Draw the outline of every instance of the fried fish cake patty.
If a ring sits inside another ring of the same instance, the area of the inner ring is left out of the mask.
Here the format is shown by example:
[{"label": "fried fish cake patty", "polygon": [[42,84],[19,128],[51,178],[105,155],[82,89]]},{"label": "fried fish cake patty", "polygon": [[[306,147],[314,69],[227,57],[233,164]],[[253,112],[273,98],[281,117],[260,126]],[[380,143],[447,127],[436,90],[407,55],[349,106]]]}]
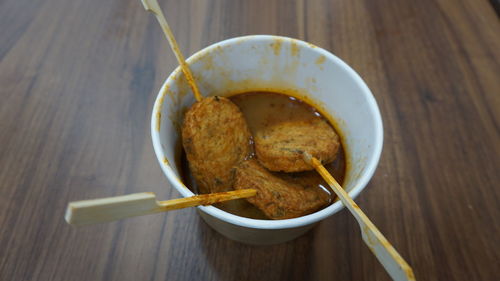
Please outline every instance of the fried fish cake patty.
[{"label": "fried fish cake patty", "polygon": [[253,159],[242,162],[236,169],[236,180],[234,186],[236,190],[240,189],[253,188],[257,190],[257,196],[246,199],[251,203],[261,210],[265,215],[271,219],[286,219],[298,217],[312,213],[329,204],[331,199],[330,195],[318,187],[305,187],[282,179],[277,177],[260,165],[257,160]]},{"label": "fried fish cake patty", "polygon": [[274,124],[256,132],[254,137],[255,145],[255,151],[257,158],[263,166],[272,171],[295,172],[311,170],[314,168],[303,160],[302,152],[306,151],[323,163],[329,163],[334,161],[340,145],[339,137],[331,126],[324,120],[320,118],[316,118],[308,121],[293,121]]},{"label": "fried fish cake patty", "polygon": [[189,164],[191,172],[196,181],[200,193],[211,193],[231,190],[234,183],[235,173],[234,167],[249,156],[252,150],[251,143],[251,135],[243,115],[238,107],[227,98],[217,97],[208,97],[196,103],[186,112],[182,127],[182,142]]}]

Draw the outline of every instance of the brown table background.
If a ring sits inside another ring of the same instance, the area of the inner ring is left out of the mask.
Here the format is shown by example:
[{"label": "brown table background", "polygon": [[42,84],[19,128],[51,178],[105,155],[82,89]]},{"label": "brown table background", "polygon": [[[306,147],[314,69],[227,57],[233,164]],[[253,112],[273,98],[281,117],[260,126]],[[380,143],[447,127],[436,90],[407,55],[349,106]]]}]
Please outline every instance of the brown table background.
[{"label": "brown table background", "polygon": [[[52,0],[34,1],[2,0],[0,7],[0,280],[389,280],[388,275],[363,243],[355,220],[345,210],[325,220],[311,232],[293,242],[267,247],[246,246],[223,238],[201,221],[194,208],[82,228],[74,228],[64,223],[63,214],[69,201],[147,191],[154,191],[161,200],[180,196],[168,183],[156,161],[150,137],[150,114],[156,94],[164,80],[177,64],[154,17],[144,11],[140,1]],[[347,62],[363,77],[375,95],[383,116],[385,131],[384,151],[376,174],[356,201],[414,269],[418,280],[497,280],[500,276],[500,188],[500,25],[497,14],[488,0],[314,1],[240,1],[160,1],[182,50],[187,56],[214,42],[246,34],[277,34],[305,40],[329,50]]]}]

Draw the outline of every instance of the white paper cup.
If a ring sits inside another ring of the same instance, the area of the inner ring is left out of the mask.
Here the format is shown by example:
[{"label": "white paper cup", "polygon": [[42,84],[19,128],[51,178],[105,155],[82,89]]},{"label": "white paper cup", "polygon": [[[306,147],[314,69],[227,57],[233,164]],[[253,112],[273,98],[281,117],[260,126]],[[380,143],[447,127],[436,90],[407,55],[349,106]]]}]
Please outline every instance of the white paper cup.
[{"label": "white paper cup", "polygon": [[[203,96],[215,95],[224,96],[242,92],[264,90],[291,94],[308,101],[333,122],[342,139],[346,155],[347,167],[344,187],[353,199],[362,191],[374,173],[381,154],[383,142],[383,128],[380,113],[373,95],[359,75],[340,59],[323,49],[302,41],[284,37],[261,35],[254,35],[230,39],[212,45],[196,53],[187,60]],[[185,197],[195,195],[182,184],[175,156],[179,152],[180,134],[180,127],[185,110],[193,104],[195,100],[179,66],[168,78],[160,90],[153,109],[151,127],[152,138],[155,152],[161,167],[172,186]],[[197,207],[201,216],[210,226],[223,235],[234,240],[251,244],[271,244],[284,242],[298,237],[314,226],[319,221],[339,211],[344,206],[338,201],[333,204],[312,214],[293,219],[279,220],[258,220],[237,216],[211,206]]]}]

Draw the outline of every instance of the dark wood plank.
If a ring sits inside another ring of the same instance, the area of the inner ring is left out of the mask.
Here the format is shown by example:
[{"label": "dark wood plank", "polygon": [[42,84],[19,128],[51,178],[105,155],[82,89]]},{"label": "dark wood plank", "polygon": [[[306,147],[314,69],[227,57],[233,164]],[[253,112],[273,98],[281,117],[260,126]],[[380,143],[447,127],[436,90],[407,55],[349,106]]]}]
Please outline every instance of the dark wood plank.
[{"label": "dark wood plank", "polygon": [[[361,240],[355,220],[345,211],[328,218],[312,231],[292,242],[268,247],[247,246],[223,238],[201,221],[194,208],[77,229],[64,224],[63,215],[68,201],[146,191],[156,192],[160,198],[174,198],[180,195],[168,185],[156,162],[149,134],[150,111],[157,91],[176,63],[155,19],[144,11],[140,1],[75,1],[47,0],[34,2],[5,0],[0,3],[0,200],[0,280],[332,280],[389,280],[388,276]],[[303,39],[329,50],[346,61],[364,78],[376,97],[383,115],[385,130],[384,152],[376,175],[356,201],[412,266],[418,280],[494,280],[499,278],[500,191],[498,187],[500,163],[500,23],[490,1],[409,1],[334,1],[324,0],[270,1],[193,1],[161,1],[184,54],[189,55],[210,44],[227,38],[249,34],[275,34]]]}]

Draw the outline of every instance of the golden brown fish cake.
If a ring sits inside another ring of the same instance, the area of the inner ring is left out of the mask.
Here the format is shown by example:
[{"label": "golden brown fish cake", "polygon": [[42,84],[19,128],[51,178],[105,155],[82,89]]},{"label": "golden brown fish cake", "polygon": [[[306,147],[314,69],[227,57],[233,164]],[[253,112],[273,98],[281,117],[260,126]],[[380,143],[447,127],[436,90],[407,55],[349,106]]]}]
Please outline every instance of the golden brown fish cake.
[{"label": "golden brown fish cake", "polygon": [[294,121],[275,124],[257,132],[254,137],[255,145],[255,151],[258,159],[263,166],[272,171],[297,172],[311,170],[314,169],[302,159],[302,152],[306,151],[310,154],[318,159],[324,164],[332,162],[335,158],[340,146],[339,137],[331,126],[324,119],[318,118],[310,121]]},{"label": "golden brown fish cake", "polygon": [[251,154],[251,135],[243,115],[238,107],[226,98],[220,97],[208,97],[196,103],[186,112],[182,128],[182,142],[189,164],[191,172],[197,183],[200,193],[211,193],[232,190],[235,176],[235,171],[234,167],[246,158]]},{"label": "golden brown fish cake", "polygon": [[258,160],[252,159],[243,162],[236,168],[236,177],[234,189],[240,189],[253,188],[257,190],[257,196],[246,199],[251,203],[261,210],[266,216],[272,219],[285,219],[298,217],[312,213],[327,205],[331,199],[330,195],[322,190],[318,187],[304,187],[300,185],[286,181],[275,176],[259,164]]},{"label": "golden brown fish cake", "polygon": [[305,171],[303,172],[292,173],[278,172],[272,172],[273,175],[284,180],[288,182],[293,182],[305,188],[316,188],[320,185],[327,189],[329,193],[334,193],[324,179],[322,178],[320,174],[315,171]]}]

